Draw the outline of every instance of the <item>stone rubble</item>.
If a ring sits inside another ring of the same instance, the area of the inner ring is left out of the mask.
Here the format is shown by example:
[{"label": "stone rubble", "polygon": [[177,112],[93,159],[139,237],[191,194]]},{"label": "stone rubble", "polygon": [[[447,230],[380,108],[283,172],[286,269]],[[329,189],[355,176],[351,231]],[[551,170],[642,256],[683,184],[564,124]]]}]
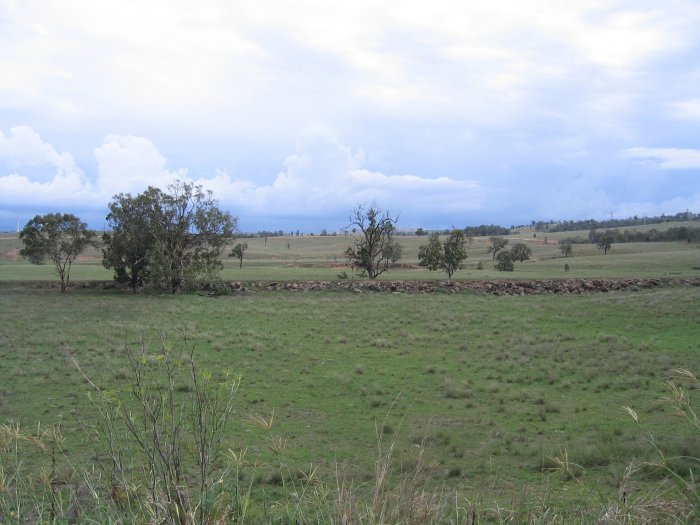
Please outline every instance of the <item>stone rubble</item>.
[{"label": "stone rubble", "polygon": [[620,291],[635,291],[663,286],[700,286],[700,278],[673,279],[669,278],[628,278],[624,279],[555,279],[533,280],[474,280],[456,281],[382,280],[378,281],[364,280],[354,280],[278,281],[238,281],[227,283],[232,293],[244,293],[257,290],[309,292],[325,290],[336,290],[354,293],[407,293],[411,294],[444,293],[456,293],[466,291],[484,295],[515,296],[535,294],[568,294],[601,293]]}]

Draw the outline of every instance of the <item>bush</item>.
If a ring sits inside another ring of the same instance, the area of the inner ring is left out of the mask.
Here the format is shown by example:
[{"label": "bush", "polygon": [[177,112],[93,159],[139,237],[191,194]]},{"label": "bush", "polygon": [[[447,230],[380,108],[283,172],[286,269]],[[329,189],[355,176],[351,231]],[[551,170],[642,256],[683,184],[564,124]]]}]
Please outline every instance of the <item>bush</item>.
[{"label": "bush", "polygon": [[509,252],[502,251],[497,254],[496,258],[496,262],[494,268],[499,271],[514,271],[514,266],[512,257]]}]

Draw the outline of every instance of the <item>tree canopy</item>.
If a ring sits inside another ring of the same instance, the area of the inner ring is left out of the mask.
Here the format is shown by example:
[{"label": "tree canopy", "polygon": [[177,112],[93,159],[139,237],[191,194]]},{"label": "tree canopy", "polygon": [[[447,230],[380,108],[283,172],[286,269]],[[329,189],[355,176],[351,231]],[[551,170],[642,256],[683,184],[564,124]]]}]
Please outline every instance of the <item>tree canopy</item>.
[{"label": "tree canopy", "polygon": [[239,268],[242,268],[242,264],[245,252],[248,248],[248,244],[245,242],[240,242],[235,245],[230,252],[229,256],[239,258]]},{"label": "tree canopy", "polygon": [[488,252],[493,254],[491,259],[495,260],[499,252],[505,248],[509,241],[503,237],[495,236],[491,236],[489,239],[489,243]]},{"label": "tree canopy", "polygon": [[111,202],[108,220],[113,232],[104,235],[105,245],[103,263],[106,267],[115,269],[115,279],[130,283],[134,286],[142,279],[156,285],[169,287],[173,293],[180,291],[183,286],[201,278],[213,278],[222,267],[220,257],[225,244],[233,238],[237,228],[237,219],[228,212],[221,211],[210,191],[205,192],[198,186],[177,180],[166,192],[151,186],[144,192],[134,197],[128,194],[116,195]]},{"label": "tree canopy", "polygon": [[95,246],[95,232],[88,229],[86,224],[77,217],[71,214],[52,213],[44,215],[38,215],[28,222],[20,233],[20,238],[24,245],[19,254],[35,264],[42,264],[48,259],[54,264],[61,281],[61,290],[64,294],[69,286],[71,265],[76,259],[88,246]]},{"label": "tree canopy", "polygon": [[524,262],[529,259],[532,253],[530,248],[526,244],[522,243],[515,243],[512,247],[510,251],[511,256],[514,261]]},{"label": "tree canopy", "polygon": [[420,265],[425,267],[432,271],[439,269],[445,271],[449,280],[467,257],[466,246],[466,240],[462,230],[455,229],[443,244],[438,233],[430,234],[428,244],[420,246],[418,256]]},{"label": "tree canopy", "polygon": [[347,248],[345,255],[350,265],[359,276],[366,277],[373,279],[388,269],[390,262],[396,262],[400,254],[400,247],[397,251],[393,237],[398,219],[383,211],[376,202],[369,205],[360,204],[351,212],[349,228],[354,231],[359,230],[360,234],[359,238],[354,242],[353,246]]}]

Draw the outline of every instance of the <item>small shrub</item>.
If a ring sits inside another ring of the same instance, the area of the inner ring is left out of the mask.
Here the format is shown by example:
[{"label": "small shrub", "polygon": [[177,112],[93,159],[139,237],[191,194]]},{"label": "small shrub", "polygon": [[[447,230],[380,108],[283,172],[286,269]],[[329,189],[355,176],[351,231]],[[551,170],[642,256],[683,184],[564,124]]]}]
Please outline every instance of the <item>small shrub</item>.
[{"label": "small shrub", "polygon": [[496,258],[496,262],[494,268],[499,271],[514,271],[513,259],[510,252],[499,252]]}]

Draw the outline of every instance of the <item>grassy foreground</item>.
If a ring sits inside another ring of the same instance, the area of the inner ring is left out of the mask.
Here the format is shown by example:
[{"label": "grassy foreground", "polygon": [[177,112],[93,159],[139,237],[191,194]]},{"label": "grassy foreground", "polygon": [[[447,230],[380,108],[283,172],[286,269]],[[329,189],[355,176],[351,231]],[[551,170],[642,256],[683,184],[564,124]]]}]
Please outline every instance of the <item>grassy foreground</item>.
[{"label": "grassy foreground", "polygon": [[[494,521],[533,515],[552,522],[594,515],[611,502],[621,502],[620,485],[626,483],[625,502],[683,502],[677,486],[664,483],[667,471],[646,465],[660,458],[645,432],[649,431],[684,481],[700,454],[699,433],[673,420],[658,401],[666,392],[663,383],[679,368],[697,371],[700,346],[700,294],[694,288],[670,288],[639,292],[573,296],[484,297],[469,294],[445,295],[350,294],[335,292],[301,294],[260,292],[249,295],[218,297],[161,294],[131,295],[95,289],[76,289],[63,297],[44,282],[32,285],[0,281],[0,413],[1,422],[29,428],[60,424],[67,456],[88,466],[91,456],[83,427],[98,417],[86,394],[91,389],[73,361],[102,389],[128,391],[132,381],[123,349],[141,334],[156,347],[163,332],[177,356],[185,351],[174,329],[186,327],[199,368],[211,371],[214,381],[223,380],[228,369],[242,376],[223,450],[248,452],[242,476],[252,495],[247,521],[314,521],[289,517],[290,504],[299,506],[299,488],[310,476],[329,489],[324,504],[337,506],[343,486],[371,495],[377,474],[377,458],[387,458],[387,480],[396,486],[420,469],[423,486],[436,495],[449,493],[455,501],[449,519],[455,519],[455,509],[471,509],[461,520]],[[42,467],[41,455],[28,452],[27,464]],[[626,404],[637,412],[638,424],[623,410]],[[325,521],[340,521],[338,512],[323,514]],[[176,395],[188,395],[184,381]]]}]

